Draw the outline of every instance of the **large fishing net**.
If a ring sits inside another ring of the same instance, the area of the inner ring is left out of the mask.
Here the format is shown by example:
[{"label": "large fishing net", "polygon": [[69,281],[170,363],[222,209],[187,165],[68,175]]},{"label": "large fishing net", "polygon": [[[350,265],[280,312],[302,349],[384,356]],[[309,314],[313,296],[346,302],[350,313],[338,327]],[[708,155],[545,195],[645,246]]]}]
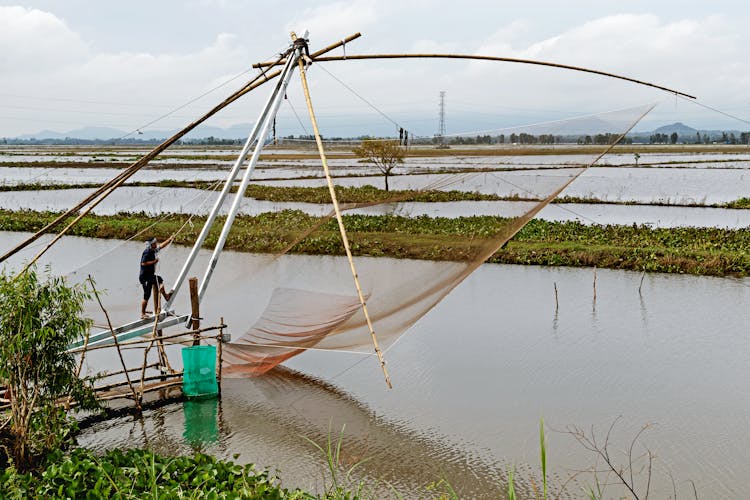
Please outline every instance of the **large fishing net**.
[{"label": "large fishing net", "polygon": [[[374,331],[384,352],[388,350],[400,336],[497,251],[580,175],[593,174],[596,163],[653,107],[649,105],[564,120],[447,137],[452,149],[438,149],[433,145],[406,144],[407,161],[393,170],[389,180],[391,192],[364,203],[342,203],[356,268]],[[307,245],[338,234],[331,205],[277,204],[274,209],[295,208],[285,216],[296,221],[293,229],[280,226],[272,236],[281,250],[269,255],[224,251],[200,307],[205,325],[224,319],[233,339],[223,347],[224,376],[260,375],[282,362],[309,349],[373,353],[371,335],[346,257],[300,255]],[[149,235],[147,230],[127,241],[95,242],[69,237],[47,257],[68,262],[62,266],[73,282],[94,278],[113,326],[138,320],[142,291],[136,275],[145,240]],[[382,186],[383,177],[353,156],[331,160],[337,186]],[[318,160],[295,165],[290,159],[275,162],[276,168],[291,167],[299,175],[282,180],[259,180],[260,184],[292,186],[326,186]],[[460,202],[416,202],[401,194],[405,190],[422,192],[457,191],[494,195],[495,199]],[[158,271],[169,289],[190,249],[174,245],[160,252]],[[409,257],[411,245],[434,249],[434,260],[396,259],[378,256],[379,238],[383,255],[390,252]],[[190,313],[188,287],[184,285],[173,303],[177,314]],[[107,320],[97,302],[92,301],[88,311],[97,326],[107,327]],[[201,277],[209,259],[209,251],[203,249],[189,274]],[[288,142],[271,149],[269,155],[301,147],[298,142]],[[493,217],[493,225],[482,224],[472,229],[473,216]],[[193,230],[194,221],[187,219],[179,230]],[[325,146],[344,150],[352,146],[338,142]],[[477,136],[490,138],[490,144],[475,145]],[[205,207],[205,200],[192,200],[186,206]],[[252,207],[257,201],[246,197],[242,207]],[[340,236],[331,243],[343,254]],[[408,232],[400,233],[405,220],[411,221]],[[302,216],[300,209],[316,216]],[[216,194],[206,190],[206,198]]]},{"label": "large fishing net", "polygon": [[[378,340],[386,349],[469,275],[496,252],[532,218],[596,161],[652,107],[644,106],[599,115],[490,132],[496,137],[504,135],[511,144],[493,146],[507,155],[488,157],[441,156],[440,168],[452,173],[430,173],[430,168],[420,164],[421,158],[408,165],[391,181],[396,190],[461,190],[496,195],[501,199],[489,210],[497,219],[495,228],[490,234],[467,234],[453,236],[445,246],[453,247],[452,262],[421,262],[366,258],[356,259],[357,271],[367,298],[366,303]],[[259,311],[246,331],[225,348],[225,373],[232,375],[252,375],[262,373],[306,349],[321,349],[373,352],[370,333],[346,260],[337,258],[339,268],[327,270],[315,262],[286,254],[267,261],[269,278],[262,283],[267,289]],[[415,203],[394,201],[396,195],[379,202],[388,207],[378,212],[378,203],[346,206],[349,212],[379,213],[394,217],[421,209]],[[440,218],[417,217],[422,229],[399,243],[408,246],[410,239],[428,238],[441,230],[434,225]],[[555,156],[555,148],[564,147],[563,142],[600,145],[580,149],[586,153],[571,156]],[[354,225],[349,234],[352,246],[356,248],[358,241],[377,237],[377,231]],[[290,247],[316,235],[313,231],[290,241]],[[546,149],[530,149],[526,147],[542,141],[548,144]],[[609,132],[591,135],[592,122],[600,130]],[[455,217],[448,205],[441,216]],[[418,175],[409,170],[422,170]]]}]

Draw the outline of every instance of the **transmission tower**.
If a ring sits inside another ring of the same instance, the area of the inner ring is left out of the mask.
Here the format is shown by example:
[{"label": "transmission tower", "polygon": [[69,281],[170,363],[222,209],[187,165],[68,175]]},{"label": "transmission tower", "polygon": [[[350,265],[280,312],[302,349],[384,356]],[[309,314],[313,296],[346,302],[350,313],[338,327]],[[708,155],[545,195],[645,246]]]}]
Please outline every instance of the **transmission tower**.
[{"label": "transmission tower", "polygon": [[439,130],[436,136],[438,148],[446,148],[445,137],[445,103],[446,91],[440,91],[439,95],[440,99],[439,110]]}]

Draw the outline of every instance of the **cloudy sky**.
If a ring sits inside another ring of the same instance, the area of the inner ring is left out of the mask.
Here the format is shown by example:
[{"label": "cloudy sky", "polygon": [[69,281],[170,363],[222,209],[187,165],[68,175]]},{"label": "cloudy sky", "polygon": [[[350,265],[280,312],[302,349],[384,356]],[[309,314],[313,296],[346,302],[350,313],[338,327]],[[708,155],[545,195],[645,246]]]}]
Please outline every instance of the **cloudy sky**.
[{"label": "cloudy sky", "polygon": [[[698,103],[750,121],[750,36],[746,4],[736,1],[697,2],[620,0],[535,1],[533,11],[523,2],[501,0],[464,2],[410,0],[292,1],[247,2],[238,0],[128,1],[39,0],[21,4],[0,0],[0,138],[48,130],[64,132],[86,126],[109,127],[126,131],[137,129],[216,87],[212,93],[148,126],[147,130],[171,130],[192,120],[256,73],[251,64],[270,59],[289,44],[289,30],[309,30],[311,49],[320,48],[357,31],[364,36],[346,46],[346,53],[445,52],[527,58],[584,66],[660,84],[698,96]],[[486,62],[412,60],[315,64],[310,71],[313,98],[324,135],[393,134],[394,122],[422,136],[437,133],[439,91],[446,91],[446,132],[470,132],[615,110],[652,102],[660,104],[637,128],[646,130],[678,120],[697,128],[750,129],[750,124],[665,93],[621,81],[555,69]],[[303,134],[309,127],[304,119],[304,101],[295,80],[280,111],[279,134]],[[262,87],[210,123],[221,128],[254,121],[267,87]]]}]

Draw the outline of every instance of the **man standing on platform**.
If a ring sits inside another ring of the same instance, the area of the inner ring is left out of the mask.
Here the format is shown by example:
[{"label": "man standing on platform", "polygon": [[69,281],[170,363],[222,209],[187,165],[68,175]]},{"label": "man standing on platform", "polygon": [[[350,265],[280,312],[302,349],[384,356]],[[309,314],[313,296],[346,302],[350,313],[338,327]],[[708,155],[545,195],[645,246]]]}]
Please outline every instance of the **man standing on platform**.
[{"label": "man standing on platform", "polygon": [[146,241],[147,248],[143,252],[141,257],[140,266],[139,281],[143,288],[143,299],[141,305],[141,319],[148,319],[152,312],[146,310],[147,304],[150,297],[154,283],[158,283],[159,290],[166,301],[171,297],[171,292],[166,292],[164,287],[163,280],[161,276],[156,275],[155,271],[156,265],[159,260],[156,254],[173,241],[174,236],[171,236],[159,245],[155,236]]}]

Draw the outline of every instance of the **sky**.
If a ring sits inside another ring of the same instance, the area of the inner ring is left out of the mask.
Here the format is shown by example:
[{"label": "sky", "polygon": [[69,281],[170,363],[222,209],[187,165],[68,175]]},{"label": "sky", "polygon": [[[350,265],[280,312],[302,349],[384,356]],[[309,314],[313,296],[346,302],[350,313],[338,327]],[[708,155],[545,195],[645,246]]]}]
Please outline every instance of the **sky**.
[{"label": "sky", "polygon": [[[317,63],[309,69],[312,98],[324,136],[392,135],[399,126],[425,137],[438,132],[439,92],[446,91],[445,116],[447,134],[501,129],[508,126],[562,119],[654,103],[658,105],[635,129],[646,130],[679,121],[695,128],[750,130],[750,72],[748,10],[740,1],[697,2],[584,0],[567,2],[538,0],[530,10],[525,2],[499,0],[466,2],[412,0],[288,1],[247,2],[238,0],[126,1],[41,0],[18,3],[0,0],[0,137],[14,137],[46,130],[63,132],[89,126],[124,130],[173,130],[193,120],[256,74],[251,64],[271,59],[289,45],[289,31],[308,32],[312,51],[359,31],[364,36],[346,45],[346,54],[431,52],[473,54],[532,59],[586,67],[648,81],[697,96],[697,103],[630,83],[570,71],[504,63],[423,60]],[[279,113],[278,135],[309,133],[310,128],[299,83],[295,77]],[[211,120],[210,125],[224,128],[253,122],[270,87],[266,84]]]}]

